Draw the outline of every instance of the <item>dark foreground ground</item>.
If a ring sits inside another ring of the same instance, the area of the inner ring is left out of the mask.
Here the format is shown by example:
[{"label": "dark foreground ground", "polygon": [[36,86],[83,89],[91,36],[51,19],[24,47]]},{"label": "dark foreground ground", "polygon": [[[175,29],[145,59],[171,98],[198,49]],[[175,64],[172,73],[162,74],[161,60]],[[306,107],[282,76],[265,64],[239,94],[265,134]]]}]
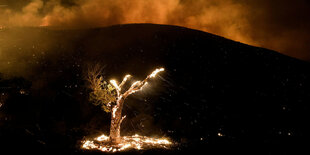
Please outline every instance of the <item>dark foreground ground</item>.
[{"label": "dark foreground ground", "polygon": [[[179,154],[183,153],[192,154],[199,151],[204,154],[224,154],[231,153],[254,154],[295,154],[299,151],[308,151],[299,144],[305,144],[309,140],[310,90],[310,81],[309,63],[285,56],[270,50],[254,47],[239,43],[217,36],[203,32],[180,27],[145,24],[135,24],[83,30],[59,30],[51,28],[10,28],[0,31],[0,68],[2,73],[0,79],[0,154],[13,154],[20,152],[38,154],[102,154],[98,152],[79,150],[80,141],[89,136],[95,136],[102,133],[108,134],[109,128],[109,114],[91,104],[88,99],[89,90],[84,78],[87,67],[98,63],[105,67],[104,72],[106,79],[114,78],[120,80],[129,72],[136,79],[142,79],[154,69],[158,67],[165,67],[167,71],[151,82],[149,86],[141,92],[129,97],[123,112],[127,117],[122,126],[123,135],[131,135],[135,133],[151,136],[164,136],[169,137],[180,144],[171,150],[153,150],[124,152],[119,154]],[[293,149],[290,145],[298,144],[300,148]],[[247,153],[248,145],[252,151]]]}]

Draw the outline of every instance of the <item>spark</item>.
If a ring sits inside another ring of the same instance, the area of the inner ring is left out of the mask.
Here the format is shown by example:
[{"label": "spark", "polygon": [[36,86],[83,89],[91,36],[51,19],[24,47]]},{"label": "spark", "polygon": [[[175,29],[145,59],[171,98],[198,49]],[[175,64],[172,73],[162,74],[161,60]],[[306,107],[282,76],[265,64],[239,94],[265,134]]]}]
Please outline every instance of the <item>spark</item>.
[{"label": "spark", "polygon": [[82,141],[82,149],[93,150],[99,150],[105,152],[116,152],[133,149],[140,150],[151,148],[161,148],[168,149],[170,145],[171,146],[174,144],[166,138],[155,138],[143,136],[136,134],[132,136],[126,136],[122,137],[122,141],[121,143],[112,145],[109,141],[109,137],[103,134],[104,135],[102,135],[91,140]]}]

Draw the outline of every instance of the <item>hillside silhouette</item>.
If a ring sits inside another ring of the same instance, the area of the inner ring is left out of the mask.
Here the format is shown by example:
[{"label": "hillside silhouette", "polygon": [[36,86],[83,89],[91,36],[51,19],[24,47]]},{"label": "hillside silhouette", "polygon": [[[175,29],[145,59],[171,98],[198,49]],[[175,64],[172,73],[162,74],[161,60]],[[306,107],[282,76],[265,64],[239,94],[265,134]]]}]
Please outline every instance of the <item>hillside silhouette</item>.
[{"label": "hillside silhouette", "polygon": [[[58,153],[77,154],[89,153],[78,149],[79,142],[85,136],[107,132],[110,124],[108,115],[98,107],[93,106],[88,99],[88,90],[84,75],[88,67],[97,64],[104,66],[104,75],[107,80],[112,78],[120,80],[128,73],[134,76],[136,80],[142,79],[155,68],[163,67],[167,70],[160,78],[150,83],[152,86],[128,99],[124,112],[127,117],[122,126],[123,134],[165,135],[180,143],[179,149],[169,151],[170,154],[196,150],[206,152],[213,150],[208,148],[215,144],[291,144],[300,143],[308,138],[308,132],[310,93],[310,81],[309,63],[283,55],[275,51],[243,44],[208,33],[177,26],[146,24],[130,24],[101,28],[64,30],[57,28],[8,28],[0,32],[1,65],[0,92],[6,96],[0,109],[0,133],[1,145],[9,149],[13,148],[18,144],[24,144],[25,150],[32,152],[52,154]],[[288,151],[285,149],[278,149],[276,153]],[[266,150],[259,150],[265,153],[271,153]]]}]

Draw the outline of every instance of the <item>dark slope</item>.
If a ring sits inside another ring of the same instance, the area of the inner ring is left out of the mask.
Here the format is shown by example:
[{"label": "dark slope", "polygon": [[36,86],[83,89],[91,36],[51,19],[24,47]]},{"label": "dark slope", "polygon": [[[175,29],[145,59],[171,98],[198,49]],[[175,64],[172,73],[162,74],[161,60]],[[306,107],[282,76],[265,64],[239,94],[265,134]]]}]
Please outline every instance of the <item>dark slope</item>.
[{"label": "dark slope", "polygon": [[[88,64],[100,63],[106,65],[105,74],[107,79],[114,78],[121,79],[126,73],[130,73],[138,79],[142,78],[156,67],[161,66],[166,67],[166,72],[145,91],[129,98],[127,102],[129,106],[124,109],[124,113],[128,116],[123,125],[123,134],[130,134],[135,132],[147,135],[166,135],[183,144],[180,151],[190,151],[196,149],[208,152],[207,147],[217,144],[289,144],[299,143],[309,138],[307,125],[309,121],[310,85],[309,63],[285,56],[276,52],[239,43],[217,36],[203,32],[180,27],[145,24],[132,24],[85,30],[53,30],[45,28],[22,28],[8,29],[0,32],[0,40],[2,52],[20,53],[18,58],[11,58],[9,54],[5,56],[9,59],[11,65],[15,65],[25,71],[10,71],[9,67],[2,71],[25,77],[23,82],[20,78],[0,81],[1,91],[7,96],[3,105],[0,109],[0,138],[12,141],[6,142],[6,146],[14,146],[17,138],[24,144],[29,144],[28,149],[32,151],[37,149],[48,152],[67,150],[61,153],[73,154],[76,149],[77,141],[88,135],[97,133],[101,130],[107,132],[109,124],[109,115],[89,103],[87,97],[87,90],[83,77],[83,72]],[[276,152],[286,152],[287,148],[276,150]],[[20,38],[21,34],[27,38]],[[2,65],[8,64],[2,61]],[[21,88],[25,93],[21,94]]]}]

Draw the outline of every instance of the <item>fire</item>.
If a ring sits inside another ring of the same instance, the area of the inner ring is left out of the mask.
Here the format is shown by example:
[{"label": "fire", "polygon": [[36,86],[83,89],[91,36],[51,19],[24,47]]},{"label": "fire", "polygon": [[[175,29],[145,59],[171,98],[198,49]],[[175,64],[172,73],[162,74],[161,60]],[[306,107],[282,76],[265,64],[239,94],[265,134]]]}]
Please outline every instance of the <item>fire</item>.
[{"label": "fire", "polygon": [[95,139],[98,141],[105,141],[109,140],[109,137],[105,135],[102,135],[98,137]]},{"label": "fire", "polygon": [[115,117],[115,113],[117,109],[117,107],[116,107],[112,109],[112,113],[114,119]]},{"label": "fire", "polygon": [[131,76],[131,74],[130,76],[129,74],[125,76],[123,80],[119,86],[120,90],[122,87]]},{"label": "fire", "polygon": [[159,148],[168,149],[174,144],[166,138],[155,138],[137,135],[138,134],[131,136],[126,136],[122,137],[122,141],[121,143],[112,145],[109,141],[109,137],[103,134],[103,135],[97,137],[91,140],[88,140],[82,141],[82,145],[81,147],[82,149],[93,150],[99,150],[105,152],[117,152],[121,151],[134,149],[139,150],[141,150],[149,148]]},{"label": "fire", "polygon": [[117,83],[116,80],[110,80],[110,82],[119,92],[120,90],[120,88]]},{"label": "fire", "polygon": [[[145,79],[141,81],[137,81],[132,84],[127,91],[121,91],[122,87],[131,76],[129,74],[125,76],[120,84],[115,80],[110,80],[110,82],[117,92],[116,104],[111,107],[111,111],[112,115],[111,119],[110,136],[102,135],[93,139],[89,140],[82,141],[82,149],[94,150],[98,150],[106,152],[115,152],[132,149],[140,150],[144,149],[153,148],[163,148],[167,149],[174,143],[165,138],[155,138],[143,136],[136,135],[132,136],[128,136],[120,137],[120,126],[122,122],[126,117],[121,115],[123,105],[125,100],[129,95],[137,92],[141,90],[148,84],[148,79],[155,78],[158,73],[164,71],[164,68],[158,68],[148,75]],[[108,106],[112,106],[109,101]],[[95,75],[91,77],[96,77]]]},{"label": "fire", "polygon": [[[137,81],[135,82],[131,85],[132,90],[128,93],[131,94],[132,94],[142,90],[143,88],[143,86],[144,88],[146,84],[147,86],[147,82],[143,83],[145,84],[141,83],[141,81]],[[138,88],[140,84],[141,86],[141,88],[135,89],[137,86]]]},{"label": "fire", "polygon": [[159,68],[161,69],[157,69],[151,73],[150,77],[152,78],[156,77],[156,76],[159,72],[164,71],[164,68]]},{"label": "fire", "polygon": [[[150,78],[155,78],[158,73],[163,71],[166,69],[162,68],[157,68],[159,69],[155,69],[144,81],[137,81],[132,84],[129,90],[129,93],[127,94],[132,94],[138,91],[143,90],[141,89],[149,83],[145,82]],[[110,82],[116,89],[119,96],[120,94],[120,92],[122,87],[131,76],[131,74],[130,76],[129,74],[124,77],[122,82],[118,85],[116,80],[110,80]],[[136,88],[139,87],[141,88]]]},{"label": "fire", "polygon": [[[148,75],[146,79],[142,81],[136,81],[132,84],[130,88],[127,92],[128,92],[128,95],[131,94],[135,93],[142,90],[148,83],[147,80],[149,80],[151,78],[155,78],[158,73],[163,71],[166,69],[162,68],[158,68],[156,69],[149,75]],[[118,96],[121,96],[118,98],[120,98],[124,95],[119,93],[121,92],[121,89],[126,82],[131,76],[131,74],[130,76],[129,74],[124,77],[122,82],[118,85],[116,80],[110,80],[110,83],[116,88]]]}]

